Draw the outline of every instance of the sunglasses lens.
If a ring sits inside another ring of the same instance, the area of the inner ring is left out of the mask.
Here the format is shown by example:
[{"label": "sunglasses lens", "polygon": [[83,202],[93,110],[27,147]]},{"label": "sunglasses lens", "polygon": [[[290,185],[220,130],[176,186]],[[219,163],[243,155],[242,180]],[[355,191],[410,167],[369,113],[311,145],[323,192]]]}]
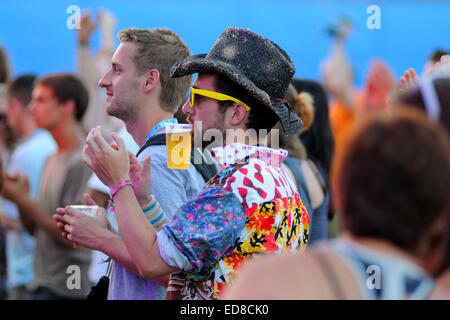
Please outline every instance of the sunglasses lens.
[{"label": "sunglasses lens", "polygon": [[190,107],[193,107],[194,103],[194,94],[191,89],[190,102]]}]

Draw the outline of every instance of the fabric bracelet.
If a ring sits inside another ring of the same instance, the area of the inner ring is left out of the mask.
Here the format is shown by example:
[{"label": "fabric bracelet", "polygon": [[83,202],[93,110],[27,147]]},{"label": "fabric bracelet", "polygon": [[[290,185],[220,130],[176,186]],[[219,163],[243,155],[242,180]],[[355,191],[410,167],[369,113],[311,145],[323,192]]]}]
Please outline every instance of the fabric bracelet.
[{"label": "fabric bracelet", "polygon": [[112,188],[110,189],[111,197],[115,197],[113,196],[123,187],[127,185],[133,186],[132,182],[129,180],[122,180]]},{"label": "fabric bracelet", "polygon": [[146,205],[141,206],[142,209],[144,213],[146,213],[154,209],[158,204],[156,200],[152,195],[150,201],[145,204]]},{"label": "fabric bracelet", "polygon": [[156,199],[152,196],[151,195],[151,200],[141,207],[146,218],[153,226],[158,232],[162,227],[162,226],[168,222],[166,218],[165,212],[162,209]]}]

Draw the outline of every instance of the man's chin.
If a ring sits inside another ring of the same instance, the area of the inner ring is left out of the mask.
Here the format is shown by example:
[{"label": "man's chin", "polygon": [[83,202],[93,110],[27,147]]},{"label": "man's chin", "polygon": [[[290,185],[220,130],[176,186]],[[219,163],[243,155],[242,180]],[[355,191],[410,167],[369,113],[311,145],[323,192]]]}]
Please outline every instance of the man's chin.
[{"label": "man's chin", "polygon": [[105,105],[105,109],[104,109],[106,114],[110,116],[114,116],[111,114],[112,112],[111,104],[110,103],[106,103]]},{"label": "man's chin", "polygon": [[35,124],[37,128],[42,129],[49,131],[50,131],[51,128],[46,126],[42,123],[36,122],[35,120]]},{"label": "man's chin", "polygon": [[110,116],[113,117],[117,118],[122,120],[122,114],[115,108],[110,104],[107,104],[105,107],[105,113]]}]

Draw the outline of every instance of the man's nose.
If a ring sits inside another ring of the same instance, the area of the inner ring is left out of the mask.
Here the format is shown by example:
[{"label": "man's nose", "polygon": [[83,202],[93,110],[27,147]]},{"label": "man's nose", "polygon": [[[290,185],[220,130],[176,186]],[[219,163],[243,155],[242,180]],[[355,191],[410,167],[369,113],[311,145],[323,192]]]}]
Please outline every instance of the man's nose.
[{"label": "man's nose", "polygon": [[194,107],[191,107],[190,104],[190,99],[188,99],[185,103],[182,108],[183,113],[185,113],[191,115],[194,113]]},{"label": "man's nose", "polygon": [[105,88],[106,87],[110,85],[110,80],[109,82],[108,76],[109,72],[106,72],[101,78],[98,83],[99,87]]}]

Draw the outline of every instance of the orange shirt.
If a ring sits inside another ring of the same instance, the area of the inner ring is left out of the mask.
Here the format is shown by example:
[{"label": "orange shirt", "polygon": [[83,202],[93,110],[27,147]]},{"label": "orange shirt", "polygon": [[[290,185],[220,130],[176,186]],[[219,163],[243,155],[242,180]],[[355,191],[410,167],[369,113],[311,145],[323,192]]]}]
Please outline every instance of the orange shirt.
[{"label": "orange shirt", "polygon": [[329,113],[330,123],[335,142],[335,149],[338,149],[345,137],[347,133],[352,126],[354,122],[356,115],[358,111],[361,107],[363,103],[362,94],[355,93],[353,98],[355,103],[353,108],[346,106],[341,100],[336,100],[330,103],[330,108]]}]

